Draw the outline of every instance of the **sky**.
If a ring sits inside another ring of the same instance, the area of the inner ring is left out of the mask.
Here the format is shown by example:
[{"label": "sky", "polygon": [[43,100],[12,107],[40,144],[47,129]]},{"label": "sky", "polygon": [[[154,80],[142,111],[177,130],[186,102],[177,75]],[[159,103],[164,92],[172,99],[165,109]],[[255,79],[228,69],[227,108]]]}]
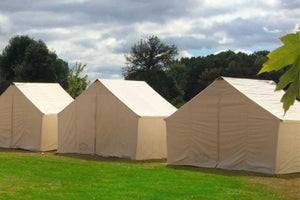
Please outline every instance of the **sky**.
[{"label": "sky", "polygon": [[7,45],[10,38],[16,35],[28,35],[37,40],[42,39],[51,50],[55,51],[59,57],[68,62],[70,67],[77,62],[87,64],[86,72],[91,80],[98,78],[122,78],[121,70],[125,65],[124,54],[128,54],[132,45],[141,39],[151,35],[157,35],[164,43],[177,45],[179,52],[178,58],[182,57],[203,56],[220,52],[226,50],[240,51],[250,53],[260,50],[273,50],[281,45],[279,37],[296,31],[300,23],[300,0],[197,0],[97,0],[93,1],[85,0],[0,0],[0,52]]}]

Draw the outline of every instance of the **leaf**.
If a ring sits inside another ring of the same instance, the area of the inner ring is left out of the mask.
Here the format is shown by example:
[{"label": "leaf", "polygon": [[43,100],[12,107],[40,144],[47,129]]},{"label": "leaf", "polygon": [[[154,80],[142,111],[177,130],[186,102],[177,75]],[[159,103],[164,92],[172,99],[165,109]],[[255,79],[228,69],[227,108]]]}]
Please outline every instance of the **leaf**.
[{"label": "leaf", "polygon": [[295,33],[297,34],[289,34],[280,38],[284,45],[278,48],[267,55],[268,59],[269,58],[267,62],[263,64],[263,68],[259,71],[258,75],[264,72],[277,71],[289,65],[292,65],[299,56],[300,32]]},{"label": "leaf", "polygon": [[296,97],[299,97],[299,83],[300,85],[299,78],[299,74],[297,78],[292,84],[291,84],[283,96],[281,100],[282,103],[283,101],[283,106],[285,113],[290,107],[290,106],[294,104]]},{"label": "leaf", "polygon": [[299,62],[299,58],[298,58],[295,63],[291,66],[291,68],[280,77],[279,81],[275,90],[277,91],[280,90],[284,89],[287,85],[295,80],[296,80],[298,74],[299,77],[299,67],[298,67],[300,63]]},{"label": "leaf", "polygon": [[275,90],[277,91],[283,89],[288,86],[288,88],[280,101],[283,102],[283,106],[285,113],[295,101],[296,98],[299,98],[299,94],[300,84],[299,80],[300,72],[300,64],[299,60],[300,54],[300,33],[299,31],[294,34],[288,34],[280,38],[284,45],[276,49],[267,55],[268,61],[264,64],[262,68],[258,74],[266,72],[277,71],[288,66],[290,66],[289,70],[287,71],[281,76],[279,81]]}]

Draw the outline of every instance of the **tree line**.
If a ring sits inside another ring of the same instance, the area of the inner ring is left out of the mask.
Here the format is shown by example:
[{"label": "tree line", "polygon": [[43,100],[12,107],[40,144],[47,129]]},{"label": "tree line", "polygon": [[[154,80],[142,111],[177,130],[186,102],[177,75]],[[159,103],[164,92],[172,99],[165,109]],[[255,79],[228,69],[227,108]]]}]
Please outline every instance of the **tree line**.
[{"label": "tree line", "polygon": [[57,56],[56,52],[52,50],[49,50],[45,43],[40,40],[36,41],[28,36],[16,36],[11,38],[7,46],[5,47],[0,55],[0,93],[1,95],[12,82],[53,82],[58,83],[74,98],[78,96],[86,87],[88,85],[87,76],[81,77],[80,73],[83,71],[86,66],[80,63],[76,63],[70,70],[67,62]]},{"label": "tree line", "polygon": [[[285,46],[281,47],[274,51],[275,53],[264,50],[248,54],[241,52],[234,52],[230,50],[205,56],[176,58],[178,54],[178,48],[174,45],[168,45],[163,42],[156,36],[151,36],[140,40],[132,46],[130,53],[125,55],[126,62],[123,71],[123,75],[126,80],[141,80],[145,81],[161,95],[178,108],[192,98],[220,76],[225,76],[243,78],[265,79],[272,80],[280,83],[280,89],[285,89],[292,85],[292,89],[285,98],[289,101],[285,106],[285,111],[299,96],[299,55],[296,53],[299,52],[299,32],[285,36],[282,40]],[[84,91],[88,84],[88,79],[87,75],[81,76],[87,65],[77,63],[69,69],[68,63],[62,59],[58,57],[55,51],[49,50],[45,43],[40,40],[36,41],[28,36],[15,36],[9,42],[0,55],[0,95],[13,81],[26,82],[58,82],[74,98]],[[271,67],[276,65],[276,69]],[[263,65],[265,67],[260,71]]]},{"label": "tree line", "polygon": [[179,107],[192,98],[220,76],[224,76],[244,78],[267,79],[278,82],[279,78],[283,72],[283,70],[277,72],[265,73],[257,76],[257,74],[267,60],[267,55],[270,51],[259,51],[249,54],[241,52],[236,53],[230,50],[210,55],[187,58],[175,59],[178,52],[176,46],[164,44],[157,36],[152,36],[141,40],[133,46],[129,55],[125,55],[127,66],[123,68],[123,74],[126,80],[144,80],[156,90],[160,94],[174,105]]}]

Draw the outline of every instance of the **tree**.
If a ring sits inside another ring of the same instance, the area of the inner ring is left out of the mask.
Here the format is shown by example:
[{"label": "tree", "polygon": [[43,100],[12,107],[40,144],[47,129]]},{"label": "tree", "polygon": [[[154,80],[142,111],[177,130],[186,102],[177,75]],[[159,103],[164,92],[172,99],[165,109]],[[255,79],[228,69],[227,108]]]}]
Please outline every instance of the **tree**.
[{"label": "tree", "polygon": [[177,88],[182,92],[182,96],[184,93],[184,87],[187,81],[186,72],[187,74],[187,67],[182,63],[177,61],[170,65],[166,71],[169,76],[173,79],[175,83]]},{"label": "tree", "polygon": [[177,49],[175,45],[168,45],[161,42],[159,38],[155,36],[151,36],[144,40],[141,40],[131,48],[131,52],[129,55],[125,55],[126,61],[126,66],[123,70],[123,74],[126,80],[141,80],[145,81],[167,100],[171,101],[178,96],[180,92],[173,80],[166,72],[166,68],[173,62],[175,57],[177,54]]},{"label": "tree", "polygon": [[126,63],[127,67],[123,68],[125,77],[131,73],[138,71],[148,71],[154,69],[161,69],[166,67],[171,64],[175,57],[178,53],[176,45],[167,45],[160,41],[160,39],[156,36],[151,36],[146,39],[142,39],[136,44],[134,44],[129,55],[125,55]]},{"label": "tree", "polygon": [[8,87],[10,83],[14,81],[35,82],[57,82],[61,84],[64,88],[67,88],[68,63],[57,57],[55,52],[49,50],[43,41],[37,41],[27,36],[15,36],[10,40],[8,45],[4,49],[0,57],[0,69],[1,79],[0,94]]},{"label": "tree", "polygon": [[177,88],[177,96],[172,98],[171,103],[177,107],[178,107],[182,106],[185,102],[183,98],[185,94],[184,88],[187,82],[187,72],[188,70],[186,66],[182,63],[178,61],[176,61],[169,66],[165,72],[166,72],[168,76],[172,79],[175,85],[174,84],[174,88]]},{"label": "tree", "polygon": [[85,75],[82,77],[80,77],[80,75],[86,67],[86,64],[77,63],[69,70],[68,81],[68,86],[67,92],[74,98],[75,98],[81,94],[86,88],[89,83],[87,80],[88,76],[89,75]]},{"label": "tree", "polygon": [[206,68],[204,72],[199,76],[198,85],[199,83],[199,89],[200,87],[202,91],[204,89],[209,85],[216,79],[221,76],[223,72],[222,73],[223,69],[221,68]]},{"label": "tree", "polygon": [[294,102],[296,98],[300,98],[300,60],[299,62],[300,56],[300,29],[294,34],[288,34],[280,38],[280,39],[284,45],[280,47],[271,52],[267,55],[268,59],[261,69],[258,74],[266,72],[277,71],[284,69],[287,69],[284,73],[280,78],[275,90],[281,90],[287,87],[287,89],[281,100],[283,103],[283,107],[286,112]]},{"label": "tree", "polygon": [[268,51],[261,51],[255,52],[251,54],[247,54],[240,52],[236,53],[229,50],[221,53],[189,58],[181,58],[178,62],[186,66],[184,76],[186,80],[182,82],[180,87],[183,88],[183,100],[188,101],[205,88],[213,81],[220,76],[225,76],[241,78],[245,78],[264,79],[273,80],[276,82],[278,82],[280,76],[285,70],[281,70],[276,72],[268,73],[257,75],[257,71],[261,68],[263,64],[267,59]]}]

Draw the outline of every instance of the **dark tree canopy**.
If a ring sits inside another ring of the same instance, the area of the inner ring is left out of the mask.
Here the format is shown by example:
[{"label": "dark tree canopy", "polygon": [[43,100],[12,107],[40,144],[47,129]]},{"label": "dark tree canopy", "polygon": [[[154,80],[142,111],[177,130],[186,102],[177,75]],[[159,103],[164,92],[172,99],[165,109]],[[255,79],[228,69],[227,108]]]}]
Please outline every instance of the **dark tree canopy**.
[{"label": "dark tree canopy", "polygon": [[240,52],[236,53],[232,51],[226,51],[215,55],[202,56],[189,58],[182,58],[177,62],[183,63],[187,68],[185,76],[185,80],[177,80],[176,82],[183,81],[184,87],[184,91],[183,100],[188,101],[205,88],[217,78],[220,76],[224,76],[241,78],[264,79],[274,80],[276,83],[279,79],[281,72],[275,72],[267,74],[257,75],[257,73],[260,69],[263,64],[267,59],[266,55],[268,54],[268,51],[263,51],[255,52],[251,54],[247,54]]},{"label": "dark tree canopy", "polygon": [[48,49],[44,42],[40,40],[37,41],[27,36],[15,36],[10,40],[8,45],[4,49],[0,57],[0,93],[2,93],[10,83],[14,81],[31,82],[58,82],[65,88],[67,87],[67,83],[68,71],[68,63],[57,57],[56,53]]},{"label": "dark tree canopy", "polygon": [[124,68],[124,72],[125,76],[133,72],[142,70],[146,71],[154,69],[158,70],[168,66],[174,59],[174,57],[178,54],[177,49],[175,45],[168,45],[160,41],[160,39],[156,36],[151,36],[146,39],[142,39],[136,44],[134,44],[129,55],[125,55],[127,67]]},{"label": "dark tree canopy", "polygon": [[161,42],[159,38],[155,36],[151,36],[144,40],[141,40],[131,48],[131,52],[129,55],[125,55],[126,61],[126,67],[122,70],[126,80],[142,80],[147,82],[151,86],[159,93],[165,98],[170,101],[179,96],[179,91],[175,84],[174,80],[169,76],[165,73],[165,69],[173,62],[175,57],[177,54],[177,48],[173,45],[168,45],[162,42]]},{"label": "dark tree canopy", "polygon": [[217,78],[220,76],[224,76],[242,78],[267,79],[278,81],[282,71],[257,75],[258,72],[267,59],[268,51],[259,51],[251,54],[247,54],[240,52],[236,53],[230,50],[216,54],[211,54],[211,55],[187,58],[182,58],[179,60],[174,60],[174,58],[177,53],[177,48],[173,45],[169,46],[161,42],[155,35],[145,40],[141,40],[133,46],[130,54],[125,56],[127,62],[124,71],[125,79],[134,80],[144,80],[165,98],[176,106],[179,107],[192,98],[204,89]]}]

